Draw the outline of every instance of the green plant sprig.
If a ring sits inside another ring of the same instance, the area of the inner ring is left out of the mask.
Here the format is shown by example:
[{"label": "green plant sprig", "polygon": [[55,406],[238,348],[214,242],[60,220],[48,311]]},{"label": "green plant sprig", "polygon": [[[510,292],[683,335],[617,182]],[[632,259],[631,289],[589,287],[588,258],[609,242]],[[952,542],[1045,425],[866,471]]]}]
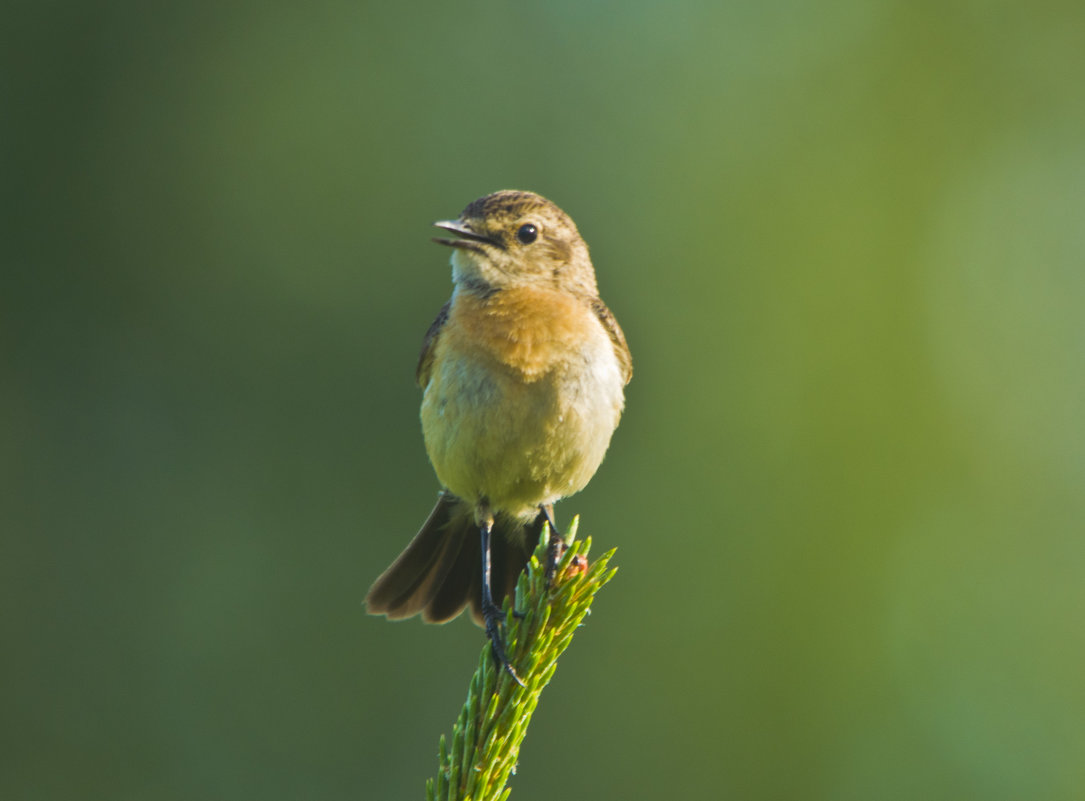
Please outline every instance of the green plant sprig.
[{"label": "green plant sprig", "polygon": [[452,733],[451,748],[443,734],[439,746],[439,766],[436,778],[426,781],[426,801],[504,801],[512,790],[505,785],[515,769],[522,742],[540,695],[556,670],[558,660],[589,611],[595,595],[614,575],[618,568],[608,568],[614,548],[584,569],[592,539],[575,542],[578,518],[573,520],[566,536],[567,548],[554,573],[550,587],[545,576],[549,531],[545,525],[538,545],[517,585],[514,604],[505,604],[506,651],[524,686],[518,685],[505,671],[496,670],[488,642],[484,646],[463,707]]}]

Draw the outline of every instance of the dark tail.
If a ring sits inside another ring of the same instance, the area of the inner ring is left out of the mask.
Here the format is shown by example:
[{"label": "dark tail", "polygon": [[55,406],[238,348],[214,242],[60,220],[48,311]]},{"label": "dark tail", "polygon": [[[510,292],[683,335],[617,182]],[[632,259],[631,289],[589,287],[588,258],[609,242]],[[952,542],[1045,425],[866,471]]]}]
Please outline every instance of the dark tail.
[{"label": "dark tail", "polygon": [[[480,535],[470,506],[449,492],[442,492],[435,507],[419,532],[397,558],[371,586],[365,600],[370,614],[385,614],[390,619],[408,618],[421,612],[424,622],[442,623],[457,617],[468,604],[475,624],[483,625],[481,606],[482,585]],[[504,598],[514,593],[516,583],[537,542],[545,516],[541,513],[528,526],[501,514],[496,518],[491,539],[491,578],[494,601],[500,606]]]}]

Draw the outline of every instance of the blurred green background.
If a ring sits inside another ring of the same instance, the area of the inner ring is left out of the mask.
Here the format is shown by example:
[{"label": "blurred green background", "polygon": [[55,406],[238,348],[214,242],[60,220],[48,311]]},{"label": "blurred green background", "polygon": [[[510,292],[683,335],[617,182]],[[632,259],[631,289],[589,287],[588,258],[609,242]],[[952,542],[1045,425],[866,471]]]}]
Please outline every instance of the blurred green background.
[{"label": "blurred green background", "polygon": [[431,222],[500,187],[535,189],[565,208],[591,245],[603,295],[623,325],[636,359],[626,415],[594,483],[557,509],[604,548],[618,546],[619,573],[563,661],[526,739],[512,798],[1082,799],[1085,786],[1085,8],[1080,2],[352,3],[8,3],[4,13],[0,312],[0,615],[2,642],[0,797],[15,799],[420,799],[484,639],[463,619],[442,628],[366,617],[361,601],[369,584],[420,526],[438,489],[422,445],[413,368],[423,333],[450,291],[448,253],[429,242]]}]

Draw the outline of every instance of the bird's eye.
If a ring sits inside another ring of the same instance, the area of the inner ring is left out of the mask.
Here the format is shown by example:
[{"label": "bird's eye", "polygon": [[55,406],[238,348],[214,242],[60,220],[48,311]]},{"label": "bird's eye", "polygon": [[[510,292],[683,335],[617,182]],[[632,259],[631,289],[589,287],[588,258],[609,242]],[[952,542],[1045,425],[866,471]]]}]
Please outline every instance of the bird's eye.
[{"label": "bird's eye", "polygon": [[516,235],[518,240],[523,244],[526,245],[533,243],[538,237],[538,229],[534,224],[526,223],[519,228]]}]

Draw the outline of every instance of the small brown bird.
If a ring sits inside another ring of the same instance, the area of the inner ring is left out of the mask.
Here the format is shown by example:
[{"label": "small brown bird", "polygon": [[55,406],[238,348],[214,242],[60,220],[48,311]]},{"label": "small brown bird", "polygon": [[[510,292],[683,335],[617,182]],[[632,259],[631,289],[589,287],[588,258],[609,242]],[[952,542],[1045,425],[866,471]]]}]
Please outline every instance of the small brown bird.
[{"label": "small brown bird", "polygon": [[631,356],[621,329],[599,296],[588,248],[571,219],[553,203],[534,193],[505,190],[481,198],[468,205],[457,220],[434,223],[455,236],[433,240],[452,249],[453,292],[425,336],[416,376],[424,394],[420,415],[427,452],[444,489],[428,519],[404,551],[370,588],[366,600],[369,612],[397,620],[421,613],[425,622],[440,623],[454,618],[469,604],[474,621],[487,629],[496,662],[517,678],[506,657],[498,626],[501,601],[513,592],[546,520],[551,525],[551,572],[561,543],[554,525],[552,503],[583,489],[599,467],[624,407],[623,389],[632,376]]}]

